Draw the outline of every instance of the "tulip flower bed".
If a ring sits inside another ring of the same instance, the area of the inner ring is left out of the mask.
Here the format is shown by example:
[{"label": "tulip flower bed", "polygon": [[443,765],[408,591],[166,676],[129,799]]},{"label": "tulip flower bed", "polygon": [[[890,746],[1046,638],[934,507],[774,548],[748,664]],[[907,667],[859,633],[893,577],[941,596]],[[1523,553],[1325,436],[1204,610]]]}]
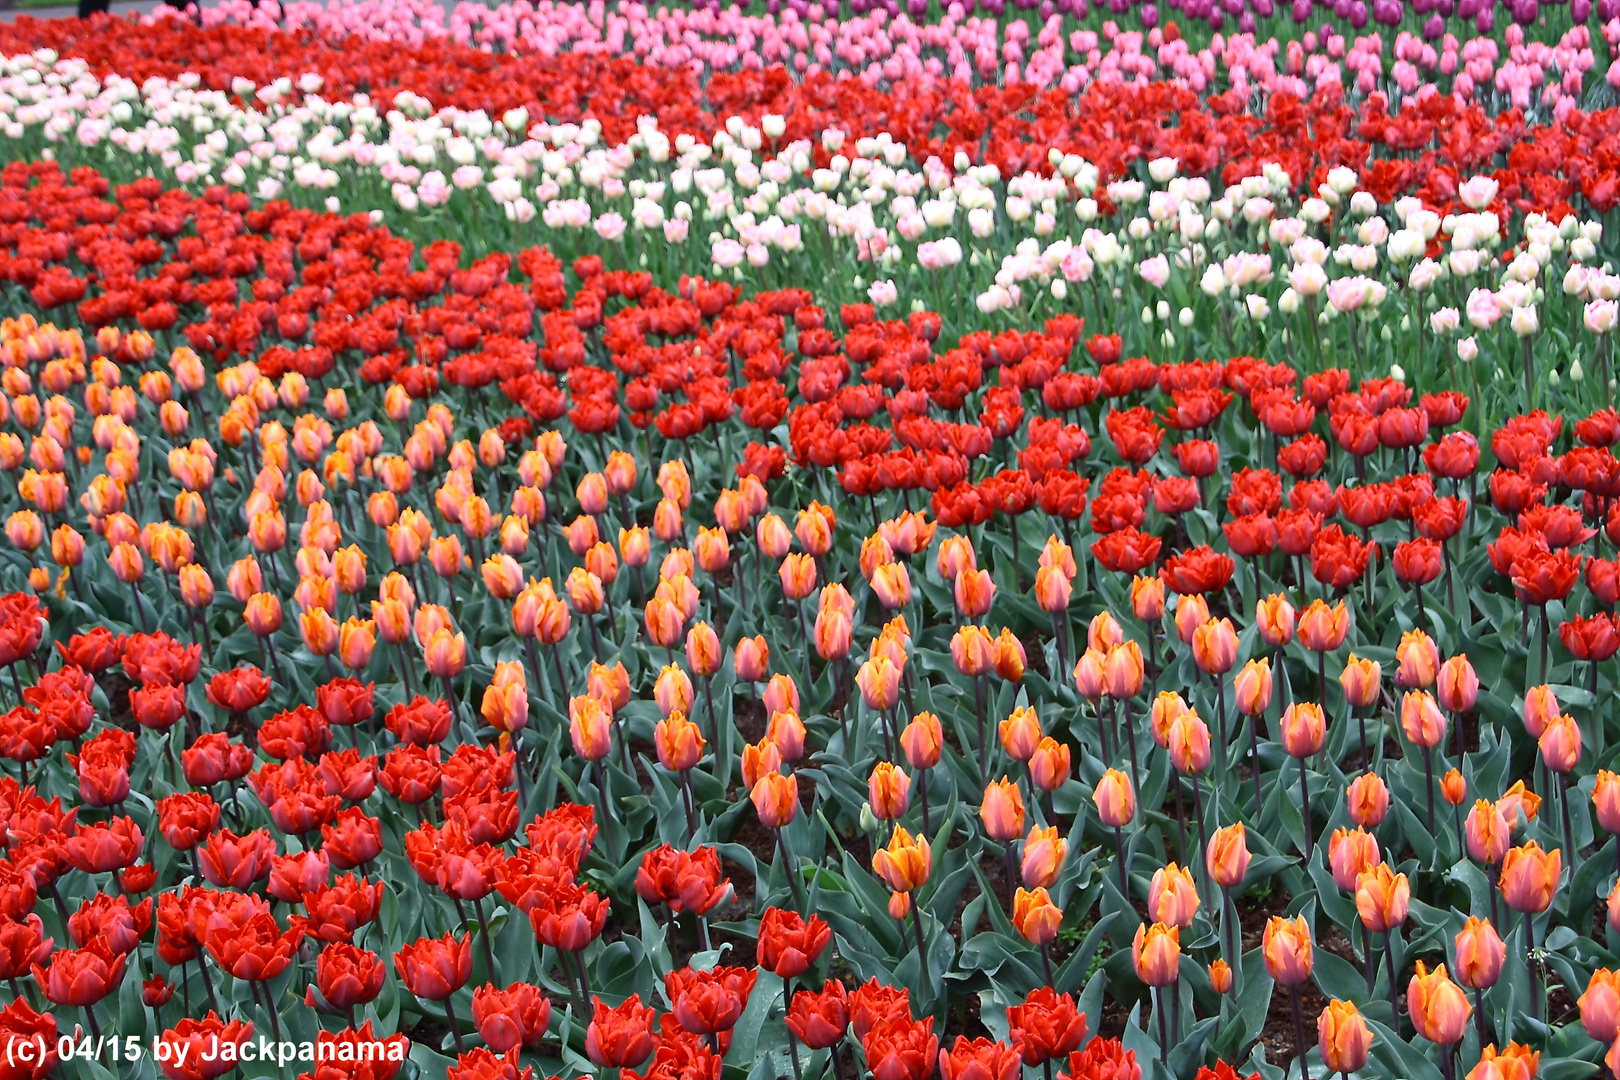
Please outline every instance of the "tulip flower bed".
[{"label": "tulip flower bed", "polygon": [[366,1077],[882,1080],[1322,1080],[1335,1073],[1417,1080],[1574,1080],[1620,1069],[1620,778],[1615,775],[1620,597],[1620,414],[1614,407],[1616,117],[1583,93],[1600,42],[1580,24],[1429,45],[1404,34],[1388,81],[1379,40],[1334,34],[1193,48],[1172,29],[1020,33],[1025,24],[726,15],[520,6],[454,14],[446,37],[377,9],[291,7],[288,31],[231,8],[209,25],[27,22],[0,28],[0,291],[0,514],[0,1077]]}]

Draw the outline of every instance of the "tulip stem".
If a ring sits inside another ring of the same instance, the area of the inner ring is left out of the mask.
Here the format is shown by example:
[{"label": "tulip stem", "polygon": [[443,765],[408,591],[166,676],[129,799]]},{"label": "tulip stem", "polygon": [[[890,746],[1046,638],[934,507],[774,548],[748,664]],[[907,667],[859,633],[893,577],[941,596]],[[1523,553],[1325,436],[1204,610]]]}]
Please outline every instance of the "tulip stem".
[{"label": "tulip stem", "polygon": [[591,994],[588,981],[587,970],[583,958],[583,951],[575,951],[570,954],[577,971],[583,1002],[588,1006],[591,999]]},{"label": "tulip stem", "polygon": [[488,977],[491,982],[497,981],[497,971],[493,957],[488,922],[480,899],[474,898],[473,905],[480,928],[484,955],[488,971]]},{"label": "tulip stem", "polygon": [[[444,1003],[447,1016],[452,1032],[458,1055],[463,1052],[463,1041],[460,1029],[459,1021],[454,1010],[452,1001],[450,997],[445,997]],[[280,1038],[278,1033],[277,1039],[279,1043]]]},{"label": "tulip stem", "polygon": [[1004,846],[1004,853],[1006,864],[1008,896],[1008,910],[1011,915],[1015,906],[1017,884],[1019,877],[1019,870],[1012,840],[1008,840]]},{"label": "tulip stem", "polygon": [[1425,787],[1427,800],[1428,821],[1432,823],[1434,819],[1434,781],[1432,759],[1432,751],[1429,746],[1422,747],[1426,781]]},{"label": "tulip stem", "polygon": [[912,912],[917,944],[917,951],[922,979],[920,985],[925,988],[931,988],[931,981],[926,953],[926,946],[924,934],[921,922],[921,905],[914,897],[912,907]]},{"label": "tulip stem", "polygon": [[1474,993],[1476,1028],[1478,1033],[1479,1042],[1482,1047],[1490,1043],[1486,1016],[1483,1004],[1483,995],[1481,987],[1474,987]]},{"label": "tulip stem", "polygon": [[1053,972],[1050,959],[1048,944],[1041,944],[1040,949],[1043,964],[1043,968],[1048,988],[1054,988],[1054,981]]},{"label": "tulip stem", "polygon": [[1113,829],[1116,852],[1116,864],[1118,871],[1120,892],[1128,905],[1130,900],[1123,846],[1120,828],[1116,825]]},{"label": "tulip stem", "polygon": [[1153,991],[1155,1012],[1159,1031],[1159,1058],[1161,1065],[1167,1064],[1168,1038],[1165,1014],[1165,987],[1155,987]]},{"label": "tulip stem", "polygon": [[1305,1040],[1298,987],[1290,987],[1291,1008],[1296,1044],[1296,1056],[1299,1067],[1301,1080],[1309,1080],[1307,1057],[1307,1044]]},{"label": "tulip stem", "polygon": [[1398,1005],[1398,989],[1397,985],[1398,973],[1396,969],[1392,942],[1393,930],[1385,930],[1384,941],[1388,982],[1388,993],[1392,1011],[1391,1027],[1397,1037],[1401,1037],[1402,1027]]},{"label": "tulip stem", "polygon": [[1531,985],[1530,1000],[1531,1017],[1539,1021],[1542,1015],[1541,998],[1542,991],[1537,959],[1535,955],[1534,913],[1526,910],[1525,915],[1527,968]]},{"label": "tulip stem", "polygon": [[[143,632],[151,632],[144,609],[141,604],[139,591],[132,580],[129,584],[133,605]],[[13,670],[13,677],[15,680],[15,674]]]},{"label": "tulip stem", "polygon": [[1577,852],[1572,840],[1571,818],[1569,804],[1569,781],[1567,772],[1557,772],[1560,805],[1566,855],[1572,878],[1577,860]]},{"label": "tulip stem", "polygon": [[1305,757],[1300,757],[1298,761],[1301,781],[1301,802],[1305,842],[1305,855],[1307,863],[1312,860],[1314,853],[1314,841],[1307,768]]},{"label": "tulip stem", "polygon": [[[928,795],[928,768],[918,769],[918,776],[917,783],[920,795],[924,836],[932,836]],[[1620,862],[1620,846],[1617,846],[1617,862]]]},{"label": "tulip stem", "polygon": [[453,719],[458,727],[462,724],[462,719],[459,698],[454,689],[450,676],[446,675],[442,679],[447,699],[449,703]]},{"label": "tulip stem", "polygon": [[1200,872],[1199,876],[1203,878],[1204,893],[1209,893],[1209,882],[1207,864],[1208,840],[1207,829],[1202,810],[1200,786],[1198,775],[1192,773],[1195,813],[1198,821],[1200,840],[1199,856],[1197,862],[1197,866]]},{"label": "tulip stem", "polygon": [[697,822],[690,780],[690,770],[681,770],[680,775],[681,789],[688,828],[689,840],[695,837]]},{"label": "tulip stem", "polygon": [[[778,845],[782,856],[791,894],[798,909],[802,912],[806,910],[807,904],[800,890],[801,883],[783,830],[779,827],[776,831]],[[928,982],[925,977],[924,984]]]},{"label": "tulip stem", "polygon": [[1362,942],[1367,994],[1369,998],[1374,994],[1376,966],[1375,955],[1372,950],[1371,930],[1362,922]]},{"label": "tulip stem", "polygon": [[101,1039],[101,1035],[98,1022],[95,1017],[94,1004],[88,1004],[83,1007],[84,1013],[87,1023],[92,1035],[99,1045]]},{"label": "tulip stem", "polygon": [[1134,733],[1134,724],[1129,699],[1123,699],[1117,703],[1123,712],[1123,723],[1126,734],[1128,740],[1133,789],[1138,793],[1142,790],[1139,774],[1138,757]]},{"label": "tulip stem", "polygon": [[982,675],[974,675],[975,707],[976,711],[979,753],[978,766],[979,764],[978,781],[981,786],[987,782],[988,772],[988,744],[986,740],[986,727],[983,680]]}]

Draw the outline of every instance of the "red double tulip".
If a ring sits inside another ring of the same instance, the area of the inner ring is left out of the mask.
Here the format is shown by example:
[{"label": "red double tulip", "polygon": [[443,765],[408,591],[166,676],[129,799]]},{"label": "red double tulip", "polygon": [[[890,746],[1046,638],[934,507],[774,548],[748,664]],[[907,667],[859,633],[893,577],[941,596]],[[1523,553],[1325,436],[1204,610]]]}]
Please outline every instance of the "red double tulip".
[{"label": "red double tulip", "polygon": [[829,924],[815,915],[806,920],[796,912],[770,906],[761,918],[757,941],[757,962],[760,967],[772,971],[784,980],[797,977],[815,963],[830,940],[831,932]]},{"label": "red double tulip", "polygon": [[446,1000],[466,983],[472,972],[472,940],[470,936],[457,940],[452,932],[441,939],[422,937],[394,954],[396,972],[410,993],[420,998],[436,1001]]}]

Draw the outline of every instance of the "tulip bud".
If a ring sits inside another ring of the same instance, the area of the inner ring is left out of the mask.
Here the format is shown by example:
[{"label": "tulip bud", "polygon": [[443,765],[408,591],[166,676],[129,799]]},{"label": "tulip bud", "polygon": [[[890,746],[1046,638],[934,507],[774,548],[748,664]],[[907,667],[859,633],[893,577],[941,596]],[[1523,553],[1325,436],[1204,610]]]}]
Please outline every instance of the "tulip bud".
[{"label": "tulip bud", "polygon": [[1505,961],[1506,948],[1491,922],[1471,916],[1455,939],[1456,969],[1460,983],[1474,989],[1488,989],[1497,983]]},{"label": "tulip bud", "polygon": [[1205,854],[1207,867],[1211,880],[1224,889],[1235,889],[1240,887],[1247,874],[1251,857],[1246,845],[1246,827],[1240,822],[1217,829],[1211,837],[1209,846]]},{"label": "tulip bud", "polygon": [[1132,946],[1132,960],[1138,979],[1148,986],[1157,987],[1167,986],[1176,981],[1179,974],[1180,951],[1178,929],[1154,922],[1153,926],[1139,925]]},{"label": "tulip bud", "polygon": [[1230,992],[1233,982],[1232,970],[1224,959],[1217,958],[1209,965],[1208,972],[1212,990],[1219,995],[1224,995]]},{"label": "tulip bud", "polygon": [[1012,920],[1015,927],[1026,940],[1038,947],[1045,947],[1056,937],[1062,921],[1062,912],[1052,901],[1045,888],[1030,890],[1020,888],[1016,891]]},{"label": "tulip bud", "polygon": [[1346,1076],[1365,1067],[1368,1060],[1373,1036],[1365,1021],[1352,1003],[1333,999],[1320,1015],[1318,1027],[1318,1048],[1323,1063],[1329,1073],[1338,1072]]},{"label": "tulip bud", "polygon": [[1135,813],[1135,795],[1127,775],[1118,770],[1108,769],[1099,781],[1093,793],[1093,800],[1103,824],[1115,828],[1120,828],[1130,823]]},{"label": "tulip bud", "polygon": [[1376,773],[1366,773],[1353,780],[1347,790],[1347,801],[1350,817],[1363,829],[1375,829],[1382,823],[1389,809],[1390,799],[1388,788]]}]

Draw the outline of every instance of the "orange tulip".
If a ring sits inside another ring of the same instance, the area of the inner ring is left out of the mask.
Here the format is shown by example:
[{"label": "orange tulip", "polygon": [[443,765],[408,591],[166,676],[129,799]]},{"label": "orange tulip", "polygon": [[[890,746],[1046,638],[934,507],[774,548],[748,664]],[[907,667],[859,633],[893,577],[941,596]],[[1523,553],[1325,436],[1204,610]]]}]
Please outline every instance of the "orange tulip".
[{"label": "orange tulip", "polygon": [[1043,736],[1040,722],[1034,707],[1023,706],[1014,710],[1008,718],[1000,722],[998,729],[1001,742],[1008,755],[1017,761],[1027,762],[1031,759]]},{"label": "orange tulip", "polygon": [[1302,915],[1292,920],[1273,916],[1267,923],[1262,944],[1264,961],[1268,971],[1276,982],[1288,987],[1297,986],[1310,976],[1313,960],[1313,945],[1309,927]]},{"label": "orange tulip", "polygon": [[569,703],[570,733],[575,750],[582,757],[591,761],[597,761],[607,756],[611,749],[611,714],[599,699],[588,695],[571,698]]},{"label": "orange tulip", "polygon": [[768,828],[780,828],[791,822],[796,816],[799,808],[798,786],[795,780],[776,771],[769,771],[760,777],[751,788],[750,796],[762,825]]},{"label": "orange tulip", "polygon": [[868,708],[881,712],[892,708],[899,698],[900,670],[887,656],[880,655],[863,663],[857,673],[855,681]]},{"label": "orange tulip", "polygon": [[1015,927],[1028,942],[1039,947],[1049,945],[1056,937],[1062,921],[1062,912],[1052,901],[1046,889],[1039,887],[1033,890],[1018,888],[1016,892],[1012,920]]},{"label": "orange tulip", "polygon": [[662,715],[668,717],[677,712],[686,713],[690,711],[694,698],[694,689],[690,679],[682,669],[675,665],[665,665],[655,680],[654,693],[655,701]]},{"label": "orange tulip", "polygon": [[1246,827],[1240,822],[1217,829],[1212,835],[1209,846],[1205,854],[1206,864],[1211,880],[1223,888],[1234,889],[1240,886],[1247,874],[1251,857],[1246,845]]},{"label": "orange tulip", "polygon": [[1580,1010],[1581,1022],[1589,1037],[1604,1043],[1613,1043],[1620,1034],[1620,976],[1613,970],[1599,968],[1593,972],[1586,989],[1577,1003]]},{"label": "orange tulip", "polygon": [[1348,634],[1349,626],[1349,611],[1343,600],[1330,608],[1322,599],[1315,599],[1300,616],[1297,630],[1300,643],[1310,652],[1330,652],[1340,647]]},{"label": "orange tulip", "polygon": [[1361,875],[1382,862],[1376,838],[1364,829],[1359,827],[1353,830],[1341,828],[1335,829],[1329,841],[1329,864],[1336,886],[1347,891],[1356,891]]},{"label": "orange tulip", "polygon": [[1429,1041],[1445,1046],[1452,1046],[1461,1039],[1472,1009],[1462,989],[1450,979],[1443,963],[1432,972],[1428,971],[1426,964],[1420,960],[1408,987],[1407,1006],[1417,1032]]},{"label": "orange tulip", "polygon": [[733,663],[738,681],[749,683],[764,681],[769,674],[769,648],[762,634],[751,638],[747,637],[740,638],[734,650]]},{"label": "orange tulip", "polygon": [[1183,775],[1199,773],[1209,766],[1211,755],[1211,741],[1209,729],[1195,711],[1190,709],[1172,723],[1168,735],[1168,748],[1173,767]]},{"label": "orange tulip", "polygon": [[900,742],[909,764],[913,769],[930,769],[940,761],[943,745],[943,734],[941,722],[931,713],[924,712],[916,715],[901,733]]},{"label": "orange tulip", "polygon": [[1366,1066],[1373,1037],[1364,1019],[1352,1003],[1333,999],[1320,1015],[1318,1027],[1318,1047],[1324,1067],[1331,1073],[1338,1072],[1347,1076]]},{"label": "orange tulip", "polygon": [[1512,910],[1533,914],[1538,914],[1547,910],[1557,889],[1562,863],[1561,851],[1556,849],[1549,853],[1544,852],[1534,840],[1506,852],[1502,865],[1499,887],[1505,901]]},{"label": "orange tulip", "polygon": [[1041,739],[1028,763],[1031,781],[1038,789],[1048,792],[1055,791],[1068,781],[1071,769],[1071,752],[1069,747],[1048,736]]},{"label": "orange tulip", "polygon": [[1206,601],[1201,595],[1178,596],[1174,614],[1174,621],[1178,635],[1184,645],[1192,645],[1197,629],[1209,621],[1210,617]]},{"label": "orange tulip", "polygon": [[1574,769],[1580,760],[1582,748],[1580,731],[1573,718],[1566,714],[1561,714],[1549,721],[1538,740],[1540,750],[1548,769],[1555,773],[1564,774]]},{"label": "orange tulip", "polygon": [[983,675],[993,668],[995,659],[995,644],[988,631],[976,625],[969,624],[960,627],[953,636],[951,643],[953,661],[959,673],[970,676]]},{"label": "orange tulip", "polygon": [[1596,817],[1600,826],[1611,833],[1620,833],[1620,776],[1608,770],[1599,770],[1596,774],[1592,802]]},{"label": "orange tulip", "polygon": [[1017,784],[1004,777],[986,785],[980,809],[981,820],[989,837],[1002,843],[1006,843],[1023,835],[1025,810],[1021,793]]},{"label": "orange tulip", "polygon": [[1256,604],[1256,625],[1262,639],[1274,647],[1280,648],[1293,639],[1296,625],[1296,612],[1285,594],[1277,593],[1258,600]]},{"label": "orange tulip", "polygon": [[1395,677],[1396,684],[1407,688],[1426,689],[1434,684],[1437,678],[1440,664],[1438,650],[1432,639],[1421,629],[1415,629],[1404,633],[1396,649],[1397,671]]},{"label": "orange tulip", "polygon": [[1232,970],[1230,966],[1224,959],[1218,958],[1209,965],[1208,971],[1211,987],[1217,995],[1224,995],[1231,991],[1233,980]]},{"label": "orange tulip", "polygon": [[1250,716],[1260,716],[1269,706],[1273,692],[1273,679],[1268,657],[1249,660],[1234,677],[1233,684],[1235,703],[1240,713]]},{"label": "orange tulip", "polygon": [[1144,679],[1144,659],[1139,645],[1134,640],[1111,645],[1104,654],[1103,665],[1104,688],[1107,695],[1117,700],[1126,700],[1140,693]]},{"label": "orange tulip", "polygon": [[1176,691],[1165,690],[1158,693],[1151,705],[1149,715],[1151,732],[1155,743],[1163,748],[1167,748],[1170,730],[1174,722],[1188,712],[1190,708],[1184,699]]},{"label": "orange tulip", "polygon": [[1179,963],[1181,954],[1178,929],[1155,922],[1152,926],[1139,925],[1132,943],[1132,960],[1138,979],[1148,986],[1161,987],[1174,983],[1179,978]]},{"label": "orange tulip", "polygon": [[1105,655],[1097,650],[1088,648],[1078,659],[1073,671],[1073,675],[1079,695],[1086,700],[1095,702],[1100,700],[1106,692]]},{"label": "orange tulip", "polygon": [[1124,633],[1122,628],[1110,612],[1104,610],[1093,617],[1088,625],[1087,648],[1106,654],[1111,648],[1124,642]]},{"label": "orange tulip", "polygon": [[1442,796],[1449,805],[1458,806],[1466,799],[1467,787],[1466,781],[1458,769],[1452,768],[1441,778],[1440,785]]},{"label": "orange tulip", "polygon": [[824,606],[816,619],[813,632],[817,653],[826,661],[842,659],[850,652],[852,629],[850,618],[841,610]]},{"label": "orange tulip", "polygon": [[1280,723],[1284,748],[1289,755],[1301,759],[1307,758],[1321,751],[1325,740],[1326,722],[1320,706],[1312,702],[1293,702],[1285,709]]},{"label": "orange tulip", "polygon": [[1501,862],[1508,852],[1511,842],[1511,827],[1500,807],[1487,800],[1477,800],[1465,821],[1465,830],[1470,856],[1478,861],[1491,865]]},{"label": "orange tulip", "polygon": [[1386,863],[1381,863],[1358,876],[1356,892],[1357,909],[1364,926],[1371,932],[1387,933],[1403,924],[1407,916],[1410,897],[1410,886],[1405,874],[1393,874]]},{"label": "orange tulip", "polygon": [[1427,749],[1439,746],[1445,739],[1448,721],[1427,691],[1413,690],[1403,695],[1401,710],[1401,726],[1407,737],[1414,745]]},{"label": "orange tulip", "polygon": [[258,592],[249,597],[244,610],[244,621],[252,634],[259,637],[267,637],[273,634],[280,628],[282,621],[282,611],[279,599],[273,594],[265,592]]},{"label": "orange tulip", "polygon": [[1068,847],[1066,840],[1062,838],[1055,826],[1033,828],[1022,844],[1021,876],[1025,886],[1031,888],[1043,887],[1048,888],[1055,882],[1066,858]]},{"label": "orange tulip", "polygon": [[1064,574],[1060,568],[1053,566],[1042,566],[1037,572],[1033,589],[1037,602],[1043,611],[1054,614],[1067,610],[1071,598],[1072,586],[1069,577]]},{"label": "orange tulip", "polygon": [[1561,708],[1551,687],[1547,685],[1533,687],[1526,691],[1522,714],[1525,728],[1532,737],[1539,739],[1549,722],[1561,714]]},{"label": "orange tulip", "polygon": [[1103,824],[1116,828],[1124,827],[1133,819],[1135,811],[1135,795],[1128,776],[1119,770],[1108,769],[1094,788],[1093,799]]},{"label": "orange tulip", "polygon": [[1491,922],[1471,916],[1455,939],[1455,965],[1459,980],[1465,986],[1476,989],[1487,989],[1495,985],[1505,962],[1506,948]]},{"label": "orange tulip", "polygon": [[905,607],[911,600],[912,588],[906,564],[895,562],[890,562],[874,568],[871,578],[871,586],[881,605],[891,611]]},{"label": "orange tulip", "polygon": [[909,805],[910,778],[904,771],[887,761],[876,764],[869,778],[869,802],[873,815],[881,820],[892,821],[897,820],[904,815]]},{"label": "orange tulip", "polygon": [[953,587],[954,599],[958,612],[965,618],[974,619],[983,617],[991,607],[996,589],[995,582],[987,570],[963,570],[957,574]]},{"label": "orange tulip", "polygon": [[1192,877],[1187,871],[1173,863],[1156,870],[1150,884],[1148,900],[1148,913],[1155,922],[1183,929],[1190,925],[1198,909],[1200,902]]},{"label": "orange tulip", "polygon": [[660,764],[672,772],[685,772],[700,762],[705,741],[697,724],[688,720],[684,712],[675,711],[655,725],[654,740]]},{"label": "orange tulip", "polygon": [[1467,1080],[1534,1080],[1539,1066],[1540,1052],[1518,1043],[1510,1043],[1499,1053],[1494,1045],[1487,1045],[1482,1051],[1480,1060],[1468,1075]]},{"label": "orange tulip", "polygon": [[1349,704],[1357,708],[1369,708],[1377,702],[1381,680],[1381,667],[1377,662],[1357,657],[1352,651],[1338,680]]},{"label": "orange tulip", "polygon": [[1446,660],[1439,669],[1435,694],[1443,708],[1455,713],[1468,711],[1476,705],[1480,685],[1478,676],[1466,655],[1457,655]]},{"label": "orange tulip", "polygon": [[1238,644],[1237,633],[1230,619],[1209,619],[1195,630],[1192,645],[1194,658],[1200,670],[1209,675],[1219,676],[1230,670],[1235,662]]},{"label": "orange tulip", "polygon": [[878,850],[873,859],[873,869],[895,893],[909,893],[927,882],[931,874],[932,863],[930,846],[924,837],[910,833],[902,826],[897,826],[887,846]]},{"label": "orange tulip", "polygon": [[1165,590],[1163,580],[1155,574],[1154,576],[1138,576],[1133,579],[1131,589],[1131,601],[1133,613],[1138,620],[1145,623],[1156,622],[1162,618],[1165,610]]},{"label": "orange tulip", "polygon": [[1378,774],[1369,772],[1357,777],[1347,788],[1347,801],[1349,814],[1359,827],[1374,830],[1381,824],[1387,814],[1390,803],[1390,792]]}]

